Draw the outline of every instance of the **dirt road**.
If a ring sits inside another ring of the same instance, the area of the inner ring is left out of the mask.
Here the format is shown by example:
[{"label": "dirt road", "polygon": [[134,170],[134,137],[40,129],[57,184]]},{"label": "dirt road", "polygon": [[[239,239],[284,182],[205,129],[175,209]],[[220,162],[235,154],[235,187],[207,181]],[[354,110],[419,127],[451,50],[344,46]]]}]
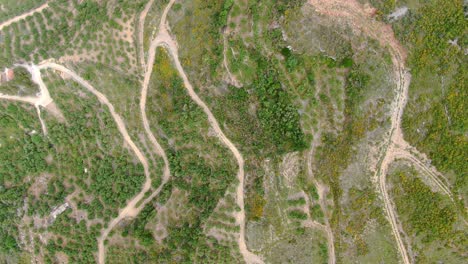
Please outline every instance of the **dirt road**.
[{"label": "dirt road", "polygon": [[38,67],[41,69],[52,69],[66,74],[96,96],[101,103],[107,106],[117,125],[119,131],[122,135],[125,141],[130,147],[143,166],[146,179],[141,191],[134,197],[130,201],[119,213],[119,215],[111,221],[98,239],[98,262],[102,264],[105,263],[105,250],[104,243],[110,231],[123,219],[129,217],[134,217],[139,213],[136,206],[139,201],[143,199],[144,195],[151,187],[151,182],[149,172],[149,167],[147,159],[133,141],[128,133],[122,118],[116,112],[113,105],[109,101],[106,96],[98,91],[89,83],[71,70],[61,65],[51,62],[45,62]]},{"label": "dirt road", "polygon": [[[53,69],[66,74],[79,83],[96,96],[101,103],[106,105],[115,121],[120,132],[143,166],[146,180],[140,192],[128,202],[126,206],[119,212],[118,216],[111,221],[103,231],[98,239],[98,263],[105,264],[105,248],[104,243],[112,229],[125,218],[136,217],[146,204],[152,200],[161,191],[165,184],[169,179],[170,175],[169,164],[165,152],[155,138],[150,129],[148,120],[146,114],[146,100],[149,80],[150,78],[154,61],[154,51],[152,57],[148,63],[149,70],[145,72],[145,81],[142,88],[140,106],[140,110],[142,115],[144,128],[151,142],[155,148],[157,153],[163,158],[165,165],[162,184],[148,197],[137,207],[137,206],[143,199],[145,194],[151,187],[151,181],[148,162],[146,158],[130,137],[127,131],[124,123],[121,117],[116,113],[114,108],[106,96],[98,91],[90,84],[74,72],[61,65],[47,61],[40,65],[40,69]],[[144,10],[147,12],[151,5],[149,3]],[[144,56],[142,56],[143,62],[144,64]],[[140,16],[140,24],[142,21]],[[147,15],[144,13],[143,17]]]},{"label": "dirt road", "polygon": [[377,178],[380,192],[384,202],[384,208],[397,244],[397,247],[404,263],[409,264],[411,261],[401,237],[397,220],[396,214],[389,198],[386,186],[386,175],[389,165],[393,158],[396,143],[404,142],[400,127],[403,110],[407,100],[407,94],[410,81],[410,76],[405,66],[406,53],[394,36],[391,27],[372,18],[373,11],[375,10],[367,6],[363,6],[355,0],[344,1],[332,0],[309,0],[309,4],[313,6],[318,13],[333,17],[337,23],[349,25],[356,34],[363,34],[378,41],[383,47],[387,47],[390,53],[394,67],[394,72],[396,81],[395,98],[392,104],[391,123],[391,127],[385,141],[382,145],[377,164],[379,164],[374,177]]},{"label": "dirt road", "polygon": [[144,9],[141,13],[139,17],[138,37],[139,47],[140,45],[139,51],[140,63],[143,69],[144,67],[145,69],[144,42],[144,27],[145,19],[149,10],[153,4],[155,0],[149,0]]},{"label": "dirt road", "polygon": [[41,77],[40,69],[36,65],[32,64],[31,65],[27,64],[19,64],[18,66],[25,68],[31,75],[32,81],[38,85],[40,90],[39,91],[38,96],[21,96],[7,95],[0,93],[0,99],[23,102],[31,104],[37,107],[41,106],[45,108],[48,105],[53,102],[53,101],[48,90]]},{"label": "dirt road", "polygon": [[46,107],[53,102],[49,92],[41,77],[41,74],[39,69],[36,65],[32,64],[31,65],[27,64],[22,64],[16,65],[27,69],[31,76],[32,81],[36,83],[39,87],[39,91],[38,96],[19,96],[7,95],[0,93],[0,99],[3,99],[13,101],[28,103],[34,105],[36,109],[41,126],[44,135],[47,135],[47,128],[45,123],[41,116],[41,112],[40,107]]},{"label": "dirt road", "polygon": [[37,97],[27,96],[21,96],[7,95],[0,93],[0,99],[4,99],[5,100],[22,102],[27,103],[34,105],[36,105],[36,103],[39,99]]},{"label": "dirt road", "polygon": [[309,0],[309,3],[315,8],[318,13],[338,19],[337,23],[349,25],[356,34],[363,34],[378,41],[383,47],[387,47],[392,59],[396,85],[394,102],[392,102],[391,123],[391,127],[387,133],[385,140],[381,145],[379,156],[374,167],[377,168],[374,177],[374,181],[378,183],[380,192],[384,202],[384,209],[392,229],[402,259],[405,264],[412,262],[401,238],[396,213],[393,207],[387,191],[386,182],[386,177],[389,165],[397,158],[403,158],[408,160],[414,164],[423,172],[428,176],[428,180],[430,181],[453,200],[453,196],[443,176],[434,168],[428,165],[428,160],[423,158],[424,156],[404,140],[401,128],[401,122],[404,109],[408,96],[408,90],[411,79],[409,72],[405,65],[406,55],[405,51],[395,37],[390,26],[378,21],[372,17],[376,10],[367,5],[362,5],[355,0],[344,1],[332,0]]},{"label": "dirt road", "polygon": [[[146,107],[147,95],[149,87],[149,80],[150,82],[155,56],[155,51],[150,49],[150,55],[146,63],[143,55],[142,60],[143,65],[146,65],[146,69],[142,86],[140,102],[140,110],[145,131],[152,144],[156,151],[158,155],[162,157],[164,162],[164,169],[162,182],[158,188],[148,198],[143,201],[138,210],[140,210],[157,195],[158,195],[160,191],[169,180],[170,178],[170,173],[169,162],[166,154],[164,150],[156,139],[152,132],[150,128],[149,122],[146,113]],[[151,0],[145,8],[145,12],[148,12],[149,9],[154,1],[155,0]],[[167,7],[161,20],[165,21],[167,14],[168,10]],[[143,42],[140,42],[140,50],[144,50]]]},{"label": "dirt road", "polygon": [[39,12],[46,8],[48,8],[48,4],[47,2],[42,5],[30,11],[15,17],[4,22],[0,24],[0,32],[4,28],[27,17],[32,15],[37,12]]},{"label": "dirt road", "polygon": [[[238,241],[240,251],[247,263],[264,263],[258,256],[248,251],[245,241],[245,221],[244,198],[244,161],[242,155],[230,140],[225,135],[222,131],[216,119],[203,101],[198,96],[195,92],[180,62],[178,55],[178,46],[176,41],[170,36],[166,19],[167,15],[175,0],[171,0],[164,10],[159,27],[159,31],[157,37],[151,42],[148,62],[154,61],[155,51],[158,46],[162,46],[167,49],[179,74],[183,81],[184,85],[187,90],[190,97],[199,106],[200,106],[207,116],[210,124],[214,130],[217,136],[230,150],[234,155],[237,161],[239,168],[237,176],[239,183],[236,193],[236,202],[240,209],[236,216],[236,220],[240,227],[240,233]],[[148,63],[148,71],[152,69],[151,63]],[[144,80],[147,82],[150,80]]]},{"label": "dirt road", "polygon": [[[325,203],[326,195],[325,189],[323,187],[316,179],[313,173],[312,166],[314,153],[317,146],[320,141],[321,135],[319,128],[318,133],[315,133],[310,147],[309,153],[307,153],[307,171],[308,175],[312,180],[318,191],[319,197],[319,204],[322,211],[324,215],[324,221],[325,225],[320,225],[324,228],[321,229],[326,233],[327,237],[328,257],[328,264],[335,264],[336,260],[334,242],[334,238],[332,230],[329,221],[329,217],[327,214],[327,208]],[[317,126],[320,128],[320,122]],[[309,203],[308,199],[305,200]]]},{"label": "dirt road", "polygon": [[453,202],[454,200],[453,195],[450,190],[447,184],[440,179],[445,179],[441,173],[437,171],[435,167],[428,165],[428,162],[422,158],[418,157],[420,153],[418,152],[415,154],[411,153],[414,152],[405,148],[397,147],[394,152],[393,159],[405,159],[415,165],[418,170],[424,175],[426,175],[428,180],[437,188],[444,194],[448,196]]},{"label": "dirt road", "polygon": [[216,119],[203,101],[198,96],[195,92],[186,75],[179,61],[176,44],[172,42],[166,43],[170,53],[174,61],[175,66],[183,80],[184,85],[193,101],[200,106],[207,116],[210,124],[214,130],[217,136],[230,150],[234,155],[237,161],[239,169],[237,176],[239,183],[236,192],[236,202],[240,209],[236,216],[236,221],[240,227],[240,235],[238,241],[240,251],[243,256],[246,263],[263,263],[263,261],[257,256],[248,250],[245,241],[245,221],[244,198],[244,158],[235,146],[225,135],[222,131]]}]

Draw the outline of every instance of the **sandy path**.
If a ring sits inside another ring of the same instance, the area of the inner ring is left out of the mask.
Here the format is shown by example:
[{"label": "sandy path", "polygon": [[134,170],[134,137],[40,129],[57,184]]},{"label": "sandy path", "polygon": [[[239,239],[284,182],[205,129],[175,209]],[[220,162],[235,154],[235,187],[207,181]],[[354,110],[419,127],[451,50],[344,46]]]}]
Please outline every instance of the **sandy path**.
[{"label": "sandy path", "polygon": [[440,179],[444,177],[433,167],[428,165],[417,157],[417,156],[413,154],[409,151],[405,149],[396,149],[394,152],[393,158],[396,159],[400,158],[405,159],[409,161],[417,167],[421,172],[427,176],[429,181],[433,183],[436,187],[446,195],[454,202],[454,198],[448,186]]},{"label": "sandy path", "polygon": [[[313,158],[314,153],[317,146],[320,141],[321,136],[320,132],[314,134],[309,153],[307,155],[307,171],[310,178],[313,179],[313,182],[316,187],[318,191],[319,197],[319,204],[324,215],[324,219],[325,225],[321,225],[323,229],[327,236],[328,258],[328,264],[335,264],[336,260],[334,242],[334,238],[332,230],[329,221],[327,213],[328,211],[325,202],[326,196],[326,192],[322,185],[318,183],[318,182],[314,176],[312,168]],[[308,199],[305,200],[309,203]],[[320,123],[318,126],[320,127]]]},{"label": "sandy path", "polygon": [[32,104],[37,107],[41,106],[45,108],[53,101],[48,90],[41,77],[40,68],[33,64],[29,65],[30,64],[18,64],[18,66],[25,68],[31,75],[31,80],[39,86],[39,91],[37,96],[19,96],[7,95],[0,93],[0,99],[5,99],[7,100],[23,102]]},{"label": "sandy path", "polygon": [[151,187],[151,180],[149,174],[149,166],[147,160],[143,154],[132,140],[121,117],[116,112],[113,105],[109,101],[106,96],[98,91],[89,83],[71,70],[61,65],[51,62],[45,62],[38,67],[41,69],[53,69],[66,74],[96,96],[101,103],[107,106],[117,125],[119,131],[122,135],[126,143],[128,144],[139,160],[144,168],[145,177],[146,179],[142,189],[136,196],[131,199],[126,206],[119,212],[118,216],[111,221],[98,239],[98,263],[105,263],[105,251],[104,242],[112,229],[123,219],[129,217],[135,217],[139,212],[136,206],[139,201],[143,199],[144,195]]},{"label": "sandy path", "polygon": [[38,96],[19,96],[7,95],[0,93],[0,99],[4,99],[7,100],[20,102],[27,103],[34,105],[36,109],[43,133],[47,136],[47,129],[46,125],[44,121],[41,117],[41,113],[40,108],[41,106],[45,108],[53,102],[49,92],[41,77],[40,70],[36,65],[32,64],[31,65],[25,64],[18,65],[19,66],[27,69],[31,76],[32,81],[36,83],[39,87],[40,91],[39,90]]},{"label": "sandy path", "polygon": [[[137,156],[144,168],[146,180],[142,189],[126,206],[125,208],[120,211],[118,216],[111,221],[98,239],[98,263],[105,264],[105,249],[104,242],[113,228],[124,219],[130,217],[136,217],[146,204],[152,200],[156,196],[157,196],[169,179],[170,177],[169,163],[166,154],[152,133],[150,128],[146,113],[146,103],[148,87],[154,61],[154,52],[148,63],[148,68],[145,74],[145,80],[143,84],[140,101],[140,109],[142,116],[144,128],[151,142],[155,148],[158,155],[162,157],[165,164],[164,169],[163,180],[161,184],[150,196],[143,200],[145,194],[151,187],[151,180],[149,174],[149,166],[145,157],[131,139],[120,116],[115,111],[113,106],[104,95],[95,89],[88,83],[75,73],[68,69],[60,65],[53,63],[47,62],[41,67],[58,70],[67,74],[86,88],[91,92],[98,97],[99,101],[108,107],[117,124],[119,129],[125,140],[130,146]],[[140,16],[140,25],[144,22],[144,18],[154,0],[151,0],[146,6],[144,11]],[[143,42],[140,42],[142,54],[141,52],[142,65],[145,65],[143,47]],[[143,201],[137,208],[137,206],[142,199]],[[141,37],[143,32],[141,29]],[[167,16],[167,11],[164,12]]]},{"label": "sandy path", "polygon": [[36,107],[36,109],[38,116],[41,126],[42,132],[43,130],[44,135],[47,135],[48,134],[47,127],[44,120],[43,120],[41,116],[41,112],[39,107]]},{"label": "sandy path", "polygon": [[228,43],[227,36],[225,36],[229,33],[225,32],[223,35],[223,62],[224,68],[225,68],[228,75],[230,84],[238,88],[239,88],[242,86],[235,76],[234,76],[230,70],[228,62],[227,53]]},{"label": "sandy path", "polygon": [[[236,215],[236,220],[240,227],[240,233],[238,241],[240,251],[247,263],[263,263],[263,261],[257,256],[248,250],[245,241],[245,221],[244,198],[244,161],[242,155],[230,140],[225,135],[222,131],[216,119],[203,101],[198,96],[195,92],[180,62],[178,55],[178,47],[177,43],[170,35],[168,31],[169,27],[166,20],[167,14],[175,1],[176,0],[171,0],[166,7],[163,13],[159,27],[158,35],[153,40],[151,43],[148,61],[148,68],[147,72],[152,69],[152,61],[154,61],[155,53],[157,47],[162,46],[166,48],[171,56],[178,72],[183,81],[184,85],[187,90],[190,97],[199,106],[200,106],[207,116],[210,124],[214,130],[217,136],[230,150],[234,155],[240,168],[237,175],[239,182],[236,193],[236,202],[240,209],[240,210]],[[149,79],[144,81],[149,82]]]},{"label": "sandy path", "polygon": [[323,228],[322,229],[326,234],[327,238],[328,256],[328,263],[330,264],[334,264],[336,263],[336,259],[334,243],[334,238],[332,230],[329,221],[329,217],[327,213],[328,211],[325,202],[326,193],[324,188],[314,179],[314,184],[317,188],[319,196],[319,204],[324,215],[324,225],[319,225]]},{"label": "sandy path", "polygon": [[[143,67],[146,65],[146,69],[144,78],[142,86],[140,102],[140,110],[145,131],[150,140],[158,155],[162,157],[164,162],[164,167],[163,178],[162,182],[156,191],[151,194],[141,205],[140,208],[142,208],[157,195],[165,184],[169,181],[170,177],[170,173],[169,162],[166,154],[164,150],[156,139],[151,130],[145,108],[146,110],[147,95],[149,87],[149,83],[153,69],[154,62],[155,58],[155,49],[150,49],[150,55],[146,64],[145,60],[144,55],[141,58]],[[164,11],[161,20],[165,22],[170,6],[168,5]],[[151,0],[145,8],[145,16],[154,1],[155,0]],[[142,40],[140,43],[140,50],[144,51],[144,45]],[[144,18],[142,22],[140,19],[140,23],[144,23]],[[140,30],[141,34],[144,31]]]},{"label": "sandy path", "polygon": [[4,29],[3,28],[8,26],[25,18],[32,15],[37,12],[39,12],[48,7],[48,3],[47,2],[42,5],[30,11],[15,17],[4,22],[0,24],[0,31]]},{"label": "sandy path", "polygon": [[406,52],[395,37],[391,27],[374,19],[373,16],[376,10],[367,5],[363,6],[354,0],[345,1],[329,0],[309,0],[309,2],[319,13],[343,20],[339,21],[350,25],[354,32],[366,35],[377,40],[383,47],[387,47],[391,56],[396,83],[396,93],[394,101],[392,102],[391,123],[391,127],[387,134],[386,140],[383,143],[376,164],[377,169],[373,179],[378,183],[384,203],[384,209],[396,240],[398,249],[404,263],[408,264],[412,261],[409,256],[400,235],[396,212],[393,207],[387,191],[386,182],[386,177],[389,165],[397,158],[403,158],[407,159],[428,175],[428,179],[453,200],[453,196],[449,188],[441,179],[444,179],[443,175],[434,168],[426,165],[428,160],[423,158],[416,157],[425,157],[404,140],[401,128],[401,120],[408,96],[408,90],[411,79],[409,72],[405,65],[406,56]]},{"label": "sandy path", "polygon": [[34,105],[36,105],[36,103],[38,100],[38,98],[37,97],[27,96],[21,96],[7,95],[0,93],[0,99],[22,102],[27,103]]},{"label": "sandy path", "polygon": [[244,161],[242,155],[230,140],[225,135],[222,131],[217,121],[207,106],[198,96],[194,91],[179,61],[176,45],[173,42],[171,43],[167,43],[177,69],[191,98],[201,107],[207,116],[209,121],[217,136],[230,150],[234,155],[237,161],[239,168],[238,174],[237,175],[239,182],[236,192],[236,202],[240,209],[236,216],[236,221],[240,226],[240,234],[238,242],[240,251],[247,263],[264,263],[259,257],[248,251],[245,241],[245,221],[244,198]]},{"label": "sandy path", "polygon": [[140,63],[143,69],[145,66],[144,45],[144,25],[146,16],[154,2],[154,0],[150,0],[146,5],[144,9],[141,13],[139,17],[138,37],[139,46],[140,46],[139,51]]},{"label": "sandy path", "polygon": [[329,0],[309,0],[309,2],[316,10],[319,13],[336,18],[343,21],[336,21],[350,25],[354,32],[366,35],[377,40],[384,47],[388,47],[392,60],[396,81],[396,95],[392,104],[391,123],[391,128],[379,154],[378,165],[374,178],[377,178],[380,192],[383,197],[384,204],[384,208],[397,244],[397,247],[404,263],[409,264],[411,262],[404,244],[400,235],[396,214],[390,200],[386,186],[386,175],[389,165],[393,158],[396,143],[404,142],[400,127],[403,110],[407,100],[407,94],[410,81],[410,76],[404,64],[406,56],[404,50],[396,39],[390,26],[387,25],[372,18],[374,9],[362,5],[354,0],[345,1]]}]

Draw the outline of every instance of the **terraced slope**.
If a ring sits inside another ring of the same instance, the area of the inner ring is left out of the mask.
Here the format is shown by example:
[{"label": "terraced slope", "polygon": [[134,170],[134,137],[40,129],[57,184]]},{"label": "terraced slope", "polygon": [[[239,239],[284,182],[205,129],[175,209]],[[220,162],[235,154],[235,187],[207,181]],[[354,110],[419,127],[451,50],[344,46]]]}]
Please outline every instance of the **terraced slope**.
[{"label": "terraced slope", "polygon": [[467,231],[464,169],[466,133],[463,94],[466,35],[463,30],[465,3],[460,0],[413,1],[407,4],[378,0],[278,0],[182,1],[178,0],[66,1],[6,1],[0,4],[0,102],[0,202],[6,206],[0,213],[0,261],[8,263],[310,263],[418,263],[432,260],[447,263],[462,263],[466,254],[462,245]]}]

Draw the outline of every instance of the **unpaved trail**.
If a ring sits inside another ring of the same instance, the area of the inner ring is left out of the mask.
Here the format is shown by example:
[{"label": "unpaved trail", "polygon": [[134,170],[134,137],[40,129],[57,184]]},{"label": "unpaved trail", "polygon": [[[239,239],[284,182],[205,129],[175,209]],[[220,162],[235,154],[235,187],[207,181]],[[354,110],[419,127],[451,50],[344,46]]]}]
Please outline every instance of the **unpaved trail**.
[{"label": "unpaved trail", "polygon": [[0,32],[4,28],[27,17],[32,15],[37,12],[39,12],[46,8],[48,8],[48,2],[47,2],[42,5],[25,13],[8,20],[0,24]]},{"label": "unpaved trail", "polygon": [[47,128],[47,127],[44,120],[43,120],[41,116],[41,112],[39,107],[36,107],[37,114],[41,125],[41,128],[45,136],[46,134],[46,137],[48,133]]},{"label": "unpaved trail", "polygon": [[19,64],[18,66],[25,68],[31,74],[31,78],[33,82],[34,82],[38,85],[40,90],[37,96],[19,96],[7,95],[0,93],[0,99],[3,99],[13,101],[28,103],[34,105],[36,109],[43,133],[47,136],[47,129],[46,125],[44,121],[41,117],[41,113],[40,108],[41,106],[45,108],[53,102],[49,92],[41,77],[40,70],[36,65],[32,64],[31,65],[27,64]]},{"label": "unpaved trail", "polygon": [[349,25],[357,33],[363,34],[378,41],[382,47],[387,47],[391,57],[396,82],[395,97],[391,106],[392,110],[391,115],[391,127],[388,132],[382,145],[376,165],[377,169],[373,180],[378,183],[380,192],[383,198],[385,211],[397,243],[397,246],[403,261],[406,264],[412,262],[402,241],[397,220],[397,216],[388,194],[386,184],[386,177],[389,165],[397,158],[404,158],[409,160],[429,176],[429,180],[435,184],[439,189],[453,200],[453,196],[448,186],[441,179],[445,178],[434,168],[426,165],[428,161],[419,157],[425,157],[404,140],[401,128],[401,122],[404,109],[408,96],[408,90],[411,79],[409,72],[405,65],[406,53],[404,49],[395,37],[393,32],[391,26],[385,24],[376,20],[372,17],[376,10],[367,5],[364,6],[354,0],[345,1],[329,0],[309,0],[309,3],[314,6],[317,12],[331,17],[338,18],[338,23],[342,22]]},{"label": "unpaved trail", "polygon": [[[143,33],[144,25],[144,18],[148,12],[155,0],[150,0],[145,7],[145,9],[140,16],[140,46],[140,50],[143,51],[141,59],[142,65],[144,67],[146,66],[144,78],[142,86],[140,101],[140,110],[142,117],[144,127],[145,131],[156,151],[158,155],[162,157],[164,162],[164,166],[163,179],[161,184],[158,189],[154,192],[141,204],[140,209],[146,204],[159,193],[160,189],[169,181],[170,175],[169,160],[168,162],[167,156],[164,150],[156,139],[150,128],[149,122],[146,113],[146,107],[147,95],[155,58],[155,48],[150,47],[148,62],[145,62],[144,53]],[[165,23],[170,6],[168,5],[165,9],[161,18],[161,23]]]},{"label": "unpaved trail", "polygon": [[[146,113],[146,107],[147,95],[149,87],[149,83],[153,69],[154,62],[155,58],[155,49],[150,49],[150,55],[146,63],[143,55],[142,60],[143,65],[146,65],[146,69],[142,86],[140,102],[140,110],[145,131],[156,151],[158,155],[162,157],[164,162],[164,166],[163,179],[160,188],[161,188],[169,181],[170,175],[169,162],[166,154],[164,150],[156,139],[152,132],[150,128],[149,122]],[[159,193],[157,189],[152,195],[145,200],[141,206],[143,206]],[[167,6],[160,21],[165,21],[167,16],[168,8]],[[147,13],[151,6],[154,1],[155,0],[151,0],[145,8],[145,13]],[[140,44],[140,49],[143,50],[145,49],[142,41]]]},{"label": "unpaved trail", "polygon": [[324,220],[325,224],[324,226],[326,234],[327,232],[328,248],[328,257],[329,255],[328,262],[330,264],[334,264],[336,263],[336,259],[334,243],[334,238],[329,219],[329,216],[326,204],[325,205],[326,194],[327,192],[323,185],[318,182],[314,179],[319,196],[319,204],[323,213],[324,213]]},{"label": "unpaved trail", "polygon": [[386,174],[390,163],[393,159],[396,144],[404,142],[401,130],[401,119],[407,99],[408,88],[410,81],[410,75],[405,67],[406,53],[393,34],[391,27],[372,18],[372,15],[375,10],[366,6],[363,6],[355,0],[342,1],[332,0],[309,0],[309,3],[315,8],[318,13],[338,19],[338,23],[342,22],[349,25],[356,32],[377,40],[383,47],[387,47],[391,55],[396,81],[396,95],[392,104],[391,123],[391,127],[383,144],[379,155],[376,172],[374,177],[378,180],[379,189],[384,201],[384,208],[397,244],[397,247],[404,263],[407,264],[411,263],[410,258],[401,237],[397,221],[397,217],[388,194],[386,184]]},{"label": "unpaved trail", "polygon": [[0,99],[4,99],[5,100],[22,102],[27,103],[34,105],[36,105],[36,103],[38,100],[38,98],[37,97],[29,96],[22,96],[6,95],[2,93],[0,93]]},{"label": "unpaved trail", "polygon": [[[164,150],[156,139],[150,128],[149,122],[146,113],[146,107],[147,95],[149,87],[149,80],[150,82],[155,57],[154,50],[149,50],[153,55],[148,58],[148,62],[145,62],[144,55],[142,58],[142,62],[144,67],[146,64],[146,69],[142,86],[140,102],[140,110],[145,131],[152,144],[156,151],[158,155],[162,157],[164,162],[164,167],[162,183],[160,185],[149,197],[145,199],[137,209],[138,212],[142,210],[145,205],[149,202],[156,196],[157,196],[166,183],[170,180],[170,171],[169,162],[166,154]],[[145,8],[145,16],[154,1],[155,0],[151,0]],[[161,20],[164,21],[166,20],[168,10],[166,6],[166,9]],[[144,44],[141,40],[140,45],[140,50],[144,51]]]},{"label": "unpaved trail", "polygon": [[133,141],[128,133],[122,118],[116,112],[113,105],[110,102],[105,95],[96,90],[92,85],[71,70],[61,65],[51,62],[45,62],[38,67],[41,69],[52,69],[66,74],[96,96],[101,103],[107,106],[117,125],[119,131],[122,135],[125,141],[130,147],[137,157],[143,166],[146,179],[141,191],[134,197],[128,203],[119,213],[118,216],[111,221],[98,239],[98,263],[104,264],[105,260],[105,250],[104,243],[110,231],[123,219],[129,217],[135,217],[139,212],[136,206],[139,201],[143,199],[144,195],[151,187],[151,181],[149,173],[149,166],[146,158]]},{"label": "unpaved trail", "polygon": [[41,77],[40,68],[33,64],[29,65],[30,64],[19,64],[14,66],[19,66],[25,68],[31,75],[31,80],[39,86],[39,91],[37,96],[17,96],[7,95],[0,93],[0,99],[4,99],[14,101],[29,103],[37,107],[41,106],[45,108],[53,101],[48,90]]},{"label": "unpaved trail", "polygon": [[[328,211],[325,203],[326,195],[325,189],[323,187],[316,179],[314,176],[312,168],[313,158],[314,153],[317,146],[320,140],[321,136],[320,129],[319,132],[315,133],[311,144],[309,153],[307,153],[307,172],[309,177],[311,178],[318,191],[319,197],[319,204],[322,211],[325,217],[324,218],[325,225],[322,225],[323,229],[326,233],[327,237],[328,257],[328,264],[335,264],[336,260],[334,242],[334,238],[332,230],[329,221],[327,213]],[[317,125],[320,127],[320,124]],[[308,198],[306,201],[308,202]]]},{"label": "unpaved trail", "polygon": [[424,160],[422,160],[416,155],[412,153],[408,149],[398,148],[393,152],[393,159],[405,159],[409,161],[416,166],[416,168],[420,170],[423,174],[427,175],[428,177],[427,179],[452,200],[452,203],[454,200],[453,195],[447,185],[441,179],[445,179],[433,166],[429,166]]},{"label": "unpaved trail", "polygon": [[[328,264],[335,264],[336,262],[335,254],[334,241],[333,234],[329,224],[328,218],[324,209],[324,203],[322,198],[324,193],[322,187],[319,191],[319,204],[325,216],[324,219],[326,225],[322,224],[315,220],[312,220],[310,213],[310,201],[307,195],[305,195],[306,203],[306,212],[308,219],[302,222],[302,226],[310,228],[313,228],[321,230],[326,234],[328,246],[327,245],[328,251]],[[314,180],[314,184],[320,185]]]},{"label": "unpaved trail", "polygon": [[225,68],[228,75],[229,80],[230,84],[231,84],[236,87],[239,88],[242,86],[235,76],[234,76],[230,70],[228,62],[227,53],[228,43],[227,36],[225,36],[229,33],[225,32],[223,35],[223,62],[224,68]]},{"label": "unpaved trail", "polygon": [[[158,34],[151,43],[150,48],[148,62],[148,70],[152,69],[152,62],[154,59],[157,46],[164,46],[168,51],[190,97],[204,111],[208,118],[210,124],[214,130],[217,136],[230,150],[234,155],[237,161],[239,168],[237,176],[239,183],[236,192],[236,202],[240,209],[236,216],[236,221],[240,227],[238,243],[240,251],[244,259],[248,263],[264,263],[259,257],[248,250],[245,241],[245,221],[244,198],[244,161],[242,155],[230,140],[225,135],[222,131],[216,119],[207,106],[198,96],[195,92],[180,62],[178,55],[178,47],[177,43],[170,35],[168,30],[169,26],[166,20],[168,13],[175,1],[176,0],[171,0],[164,10],[159,27]],[[149,79],[144,81],[149,82]]]},{"label": "unpaved trail", "polygon": [[145,68],[144,43],[144,25],[147,14],[149,11],[154,2],[154,0],[150,0],[146,5],[144,9],[141,13],[139,17],[138,39],[138,40],[140,48],[139,53],[140,61],[142,68]]},{"label": "unpaved trail", "polygon": [[302,221],[302,226],[304,227],[313,228],[325,231],[326,229],[326,227],[322,224],[314,220],[309,219]]}]

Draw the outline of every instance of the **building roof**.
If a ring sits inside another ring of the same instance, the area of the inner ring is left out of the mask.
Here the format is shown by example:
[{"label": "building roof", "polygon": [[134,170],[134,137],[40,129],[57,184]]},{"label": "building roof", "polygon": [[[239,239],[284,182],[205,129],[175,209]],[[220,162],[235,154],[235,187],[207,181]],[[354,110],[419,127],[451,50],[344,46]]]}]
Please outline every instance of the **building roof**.
[{"label": "building roof", "polygon": [[6,76],[6,81],[11,81],[14,77],[14,73],[13,69],[9,69],[7,68],[5,72]]}]

